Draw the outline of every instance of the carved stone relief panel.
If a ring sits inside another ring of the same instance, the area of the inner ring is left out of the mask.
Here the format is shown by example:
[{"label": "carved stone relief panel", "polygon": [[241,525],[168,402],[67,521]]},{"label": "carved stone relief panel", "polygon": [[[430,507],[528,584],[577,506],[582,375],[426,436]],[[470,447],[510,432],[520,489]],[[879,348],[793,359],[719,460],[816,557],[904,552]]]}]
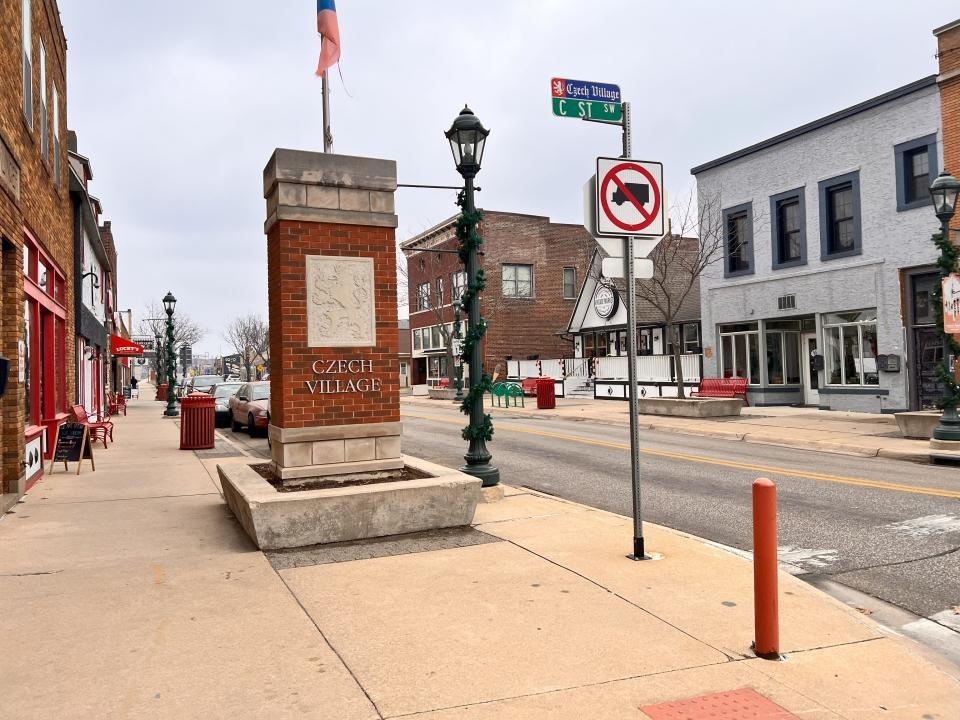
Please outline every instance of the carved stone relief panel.
[{"label": "carved stone relief panel", "polygon": [[331,347],[374,346],[376,342],[376,321],[374,295],[374,262],[372,258],[313,255],[306,255],[307,338],[309,347]]}]

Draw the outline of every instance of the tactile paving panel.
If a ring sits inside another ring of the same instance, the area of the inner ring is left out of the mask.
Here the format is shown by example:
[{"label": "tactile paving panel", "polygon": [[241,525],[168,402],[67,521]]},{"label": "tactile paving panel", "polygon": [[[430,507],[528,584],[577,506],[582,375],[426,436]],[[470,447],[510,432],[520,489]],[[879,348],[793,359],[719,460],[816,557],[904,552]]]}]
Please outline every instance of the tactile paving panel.
[{"label": "tactile paving panel", "polygon": [[798,717],[751,689],[746,688],[733,691],[701,696],[683,700],[658,704],[639,708],[653,720],[790,720]]}]

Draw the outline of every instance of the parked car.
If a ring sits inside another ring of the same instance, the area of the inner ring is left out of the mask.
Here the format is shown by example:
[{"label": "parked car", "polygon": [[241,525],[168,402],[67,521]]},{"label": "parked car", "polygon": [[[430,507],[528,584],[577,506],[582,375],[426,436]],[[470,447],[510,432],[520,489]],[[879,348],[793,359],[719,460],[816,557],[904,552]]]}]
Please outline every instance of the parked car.
[{"label": "parked car", "polygon": [[212,387],[219,383],[223,382],[219,376],[211,375],[195,375],[190,378],[188,387],[185,390],[185,394],[189,394],[193,392],[204,392],[209,393]]},{"label": "parked car", "polygon": [[239,389],[242,385],[242,383],[219,382],[211,388],[209,392],[215,399],[215,426],[219,427],[228,425],[230,420],[230,415],[229,400]]},{"label": "parked car", "polygon": [[245,426],[252,437],[266,430],[269,423],[269,417],[267,408],[270,396],[270,382],[250,382],[242,385],[229,399],[230,421],[232,430],[237,433]]}]

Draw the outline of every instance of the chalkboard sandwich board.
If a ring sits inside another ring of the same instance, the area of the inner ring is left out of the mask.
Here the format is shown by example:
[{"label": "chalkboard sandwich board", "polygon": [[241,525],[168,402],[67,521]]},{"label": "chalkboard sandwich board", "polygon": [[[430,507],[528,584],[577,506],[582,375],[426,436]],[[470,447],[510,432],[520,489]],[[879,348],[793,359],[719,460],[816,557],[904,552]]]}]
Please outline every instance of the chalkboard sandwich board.
[{"label": "chalkboard sandwich board", "polygon": [[82,460],[89,459],[92,468],[95,472],[95,467],[92,450],[92,445],[89,434],[89,428],[84,423],[62,423],[57,429],[54,452],[50,470],[51,474],[56,464],[60,462],[64,462],[64,469],[68,471],[68,462],[77,462],[77,475],[80,474]]}]

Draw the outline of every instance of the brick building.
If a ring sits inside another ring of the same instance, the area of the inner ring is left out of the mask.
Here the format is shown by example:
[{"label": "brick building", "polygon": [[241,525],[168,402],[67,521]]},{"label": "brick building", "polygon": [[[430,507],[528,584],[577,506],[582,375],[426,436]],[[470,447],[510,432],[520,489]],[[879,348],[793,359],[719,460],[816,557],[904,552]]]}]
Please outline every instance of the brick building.
[{"label": "brick building", "polygon": [[[934,30],[938,45],[937,54],[939,69],[937,80],[940,96],[943,153],[944,167],[956,177],[960,177],[960,18]],[[951,229],[957,231],[960,227],[960,214],[957,214],[951,224]]]},{"label": "brick building", "polygon": [[[506,360],[573,357],[573,344],[565,331],[596,244],[582,226],[549,222],[549,217],[484,210],[480,231],[484,241],[480,265],[488,278],[481,299],[482,314],[489,326],[484,339],[484,367],[488,373],[506,375]],[[459,298],[467,280],[458,256],[451,251],[456,249],[455,216],[400,244],[406,257],[412,346],[411,385],[434,384],[448,374],[450,359],[447,347],[454,320],[453,301]]]},{"label": "brick building", "polygon": [[75,391],[74,384],[76,359],[68,344],[74,336],[73,289],[73,244],[67,163],[66,42],[55,0],[0,0],[0,75],[5,79],[0,85],[0,290],[0,356],[10,360],[6,391],[0,399],[0,447],[2,451],[0,511],[12,504],[42,474],[42,455],[49,450],[55,427],[64,420]]}]

